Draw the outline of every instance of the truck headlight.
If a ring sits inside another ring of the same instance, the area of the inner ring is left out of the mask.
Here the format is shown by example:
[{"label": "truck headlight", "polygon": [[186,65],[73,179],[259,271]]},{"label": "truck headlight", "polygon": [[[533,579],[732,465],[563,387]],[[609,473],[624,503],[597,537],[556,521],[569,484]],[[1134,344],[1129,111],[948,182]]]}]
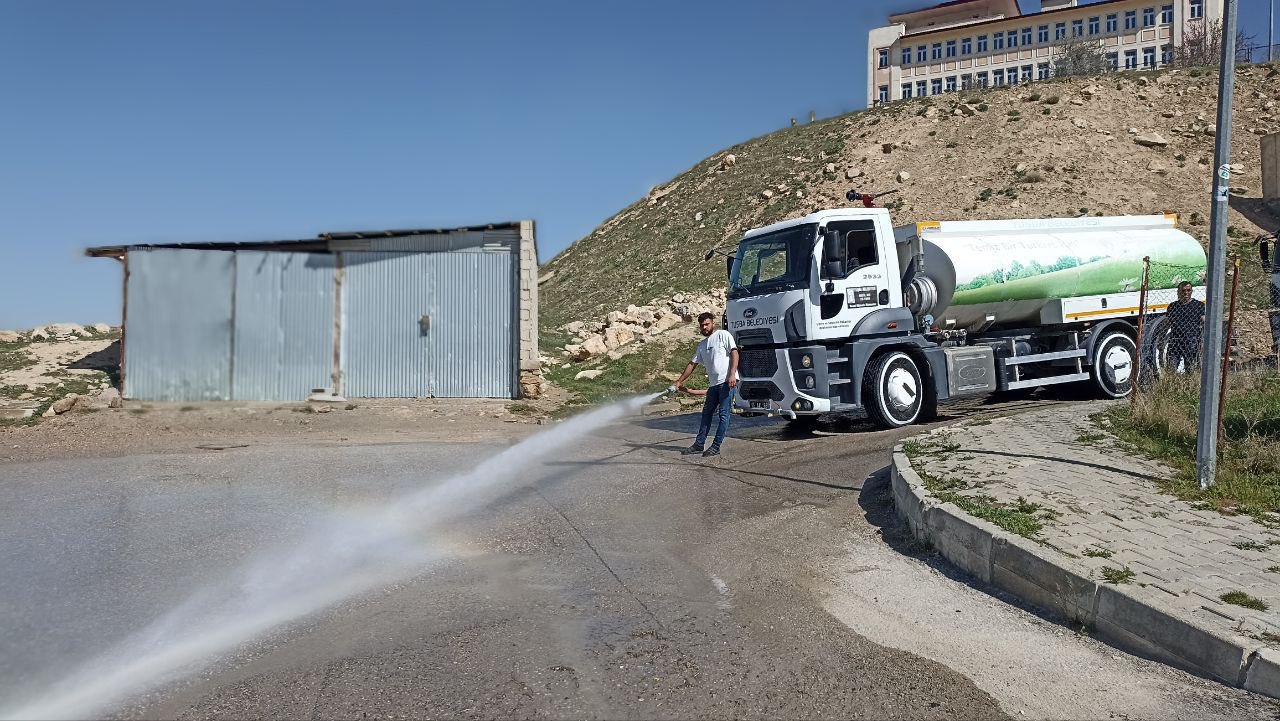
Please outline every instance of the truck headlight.
[{"label": "truck headlight", "polygon": [[816,383],[815,377],[812,375],[806,375],[805,377],[804,384],[807,389],[812,389],[815,387]]},{"label": "truck headlight", "polygon": [[803,368],[807,369],[811,368],[813,364],[813,360],[811,354],[806,353],[801,356],[800,360],[800,364]]}]

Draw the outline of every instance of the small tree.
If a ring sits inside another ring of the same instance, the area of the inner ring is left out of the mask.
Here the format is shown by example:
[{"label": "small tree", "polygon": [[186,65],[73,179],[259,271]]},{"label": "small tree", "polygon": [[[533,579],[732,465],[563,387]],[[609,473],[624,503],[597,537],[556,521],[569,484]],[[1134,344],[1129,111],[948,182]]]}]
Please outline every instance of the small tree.
[{"label": "small tree", "polygon": [[1090,75],[1100,75],[1110,70],[1105,50],[1100,42],[1076,37],[1059,41],[1053,46],[1052,53],[1053,73],[1055,77]]},{"label": "small tree", "polygon": [[[1223,24],[1221,20],[1212,20],[1189,23],[1184,31],[1182,44],[1175,48],[1174,65],[1186,68],[1220,65],[1221,60],[1223,33]],[[1246,63],[1251,62],[1253,37],[1241,30],[1236,34],[1235,49],[1237,62]]]}]

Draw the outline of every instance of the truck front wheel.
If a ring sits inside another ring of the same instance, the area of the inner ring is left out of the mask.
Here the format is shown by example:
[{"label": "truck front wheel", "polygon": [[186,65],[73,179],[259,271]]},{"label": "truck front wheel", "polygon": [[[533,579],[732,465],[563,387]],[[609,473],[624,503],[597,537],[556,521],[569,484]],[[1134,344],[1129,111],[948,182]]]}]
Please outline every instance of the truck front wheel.
[{"label": "truck front wheel", "polygon": [[864,374],[862,392],[863,403],[871,420],[883,428],[890,429],[909,425],[915,422],[920,415],[924,399],[924,391],[921,374],[914,360],[902,351],[890,351],[874,359]]},{"label": "truck front wheel", "polygon": [[1137,351],[1135,342],[1124,332],[1117,330],[1105,334],[1095,347],[1092,368],[1092,374],[1096,386],[1103,396],[1109,399],[1118,399],[1127,396],[1132,389]]}]

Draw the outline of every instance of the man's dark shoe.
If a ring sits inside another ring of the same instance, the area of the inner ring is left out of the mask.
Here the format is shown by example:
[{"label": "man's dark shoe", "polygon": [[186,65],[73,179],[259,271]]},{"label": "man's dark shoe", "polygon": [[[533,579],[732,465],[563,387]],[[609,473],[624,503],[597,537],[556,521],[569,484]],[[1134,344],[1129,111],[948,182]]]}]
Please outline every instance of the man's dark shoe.
[{"label": "man's dark shoe", "polygon": [[695,445],[685,449],[680,453],[683,455],[691,455],[700,453],[704,452],[702,447]]},{"label": "man's dark shoe", "polygon": [[720,448],[717,446],[712,446],[712,447],[703,452],[702,455],[704,457],[711,457],[720,455]]}]

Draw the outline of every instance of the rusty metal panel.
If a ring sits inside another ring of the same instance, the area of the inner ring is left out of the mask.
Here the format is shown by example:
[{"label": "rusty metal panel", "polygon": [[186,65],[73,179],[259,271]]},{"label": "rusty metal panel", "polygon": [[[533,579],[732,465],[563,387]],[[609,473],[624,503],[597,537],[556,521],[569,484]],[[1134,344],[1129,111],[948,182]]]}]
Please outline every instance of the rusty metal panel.
[{"label": "rusty metal panel", "polygon": [[234,253],[223,251],[160,249],[130,250],[127,292],[129,301],[124,396],[132,399],[166,401],[228,400],[231,396],[232,298],[234,279]]},{"label": "rusty metal panel", "polygon": [[1262,138],[1260,142],[1261,148],[1261,160],[1263,183],[1263,197],[1267,200],[1280,201],[1280,133],[1273,133]]},{"label": "rusty metal panel", "polygon": [[326,388],[332,385],[334,314],[335,258],[328,253],[238,251],[236,261],[234,356],[232,376],[232,397],[237,400],[304,400],[313,388]]}]

